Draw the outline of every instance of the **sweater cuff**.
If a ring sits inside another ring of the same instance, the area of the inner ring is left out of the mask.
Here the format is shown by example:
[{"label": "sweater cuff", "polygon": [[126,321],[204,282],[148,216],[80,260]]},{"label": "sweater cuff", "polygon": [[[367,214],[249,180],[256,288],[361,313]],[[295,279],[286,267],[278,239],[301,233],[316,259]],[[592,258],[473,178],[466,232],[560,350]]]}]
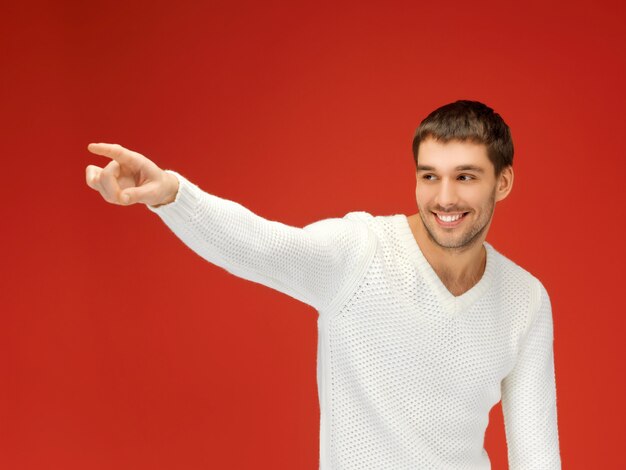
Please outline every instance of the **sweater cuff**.
[{"label": "sweater cuff", "polygon": [[157,207],[146,204],[146,207],[151,211],[159,215],[162,219],[182,223],[190,221],[196,211],[197,205],[201,198],[202,190],[196,185],[192,183],[176,171],[167,169],[165,171],[175,176],[179,182],[179,187],[174,201]]}]

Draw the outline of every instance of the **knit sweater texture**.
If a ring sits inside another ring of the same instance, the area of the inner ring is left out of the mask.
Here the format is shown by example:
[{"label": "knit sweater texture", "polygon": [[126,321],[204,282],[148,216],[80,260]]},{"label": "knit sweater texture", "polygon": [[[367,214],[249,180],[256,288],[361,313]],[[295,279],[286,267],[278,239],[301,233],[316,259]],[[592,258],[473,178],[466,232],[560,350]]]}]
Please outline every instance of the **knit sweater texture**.
[{"label": "knit sweater texture", "polygon": [[318,311],[317,382],[320,411],[320,470],[423,470],[484,470],[492,468],[483,444],[491,408],[501,400],[510,470],[552,470],[561,468],[558,433],[551,301],[545,288],[537,278],[483,241],[487,254],[484,275],[474,286],[458,297],[451,294],[422,253],[403,214],[375,216],[363,211],[348,212],[345,216],[320,220],[301,228],[262,218],[239,203],[205,192],[176,171],[166,170],[178,178],[179,186],[175,201],[159,207],[149,206],[182,242],[204,259],[238,277],[270,287],[311,306]]}]

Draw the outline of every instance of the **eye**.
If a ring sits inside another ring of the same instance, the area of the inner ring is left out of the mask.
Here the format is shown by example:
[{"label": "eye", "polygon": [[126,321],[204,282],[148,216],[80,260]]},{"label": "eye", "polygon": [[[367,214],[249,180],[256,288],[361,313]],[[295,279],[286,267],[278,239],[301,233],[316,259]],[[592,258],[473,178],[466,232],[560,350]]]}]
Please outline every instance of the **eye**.
[{"label": "eye", "polygon": [[435,176],[431,174],[425,174],[427,175],[423,175],[422,179],[425,179],[429,181],[431,181],[433,180],[429,177],[433,177],[434,178]]},{"label": "eye", "polygon": [[475,177],[474,176],[465,174],[466,175],[461,175],[458,177],[463,178],[467,178],[462,180],[464,181],[469,181],[475,179]]}]

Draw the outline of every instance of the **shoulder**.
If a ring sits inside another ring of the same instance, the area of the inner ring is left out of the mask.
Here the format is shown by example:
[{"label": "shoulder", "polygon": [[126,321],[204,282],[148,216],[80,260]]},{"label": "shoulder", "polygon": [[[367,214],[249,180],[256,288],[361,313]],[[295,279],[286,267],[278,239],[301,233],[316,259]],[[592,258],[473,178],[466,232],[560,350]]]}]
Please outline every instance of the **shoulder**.
[{"label": "shoulder", "polygon": [[533,322],[541,308],[545,308],[550,309],[550,298],[547,289],[541,280],[527,269],[498,251],[490,245],[492,255],[493,253],[496,269],[495,284],[500,296],[508,303],[517,304],[522,310],[526,312],[526,322],[527,326]]},{"label": "shoulder", "polygon": [[349,248],[350,250],[365,251],[371,251],[375,243],[375,235],[371,226],[371,221],[376,218],[369,213],[364,211],[351,211],[340,217],[330,217],[321,219],[308,224],[302,228],[311,235],[337,247]]},{"label": "shoulder", "polygon": [[382,236],[385,232],[389,234],[396,234],[398,227],[402,225],[404,216],[402,214],[384,215],[374,215],[365,211],[353,211],[348,213],[344,217],[345,219],[366,225],[369,229],[377,235]]},{"label": "shoulder", "polygon": [[339,217],[331,217],[318,220],[306,225],[304,228],[311,231],[325,230],[340,227],[353,227],[360,226],[372,230],[377,223],[389,216],[375,216],[368,212],[364,211],[350,211]]},{"label": "shoulder", "polygon": [[518,288],[525,287],[536,290],[538,294],[540,290],[545,291],[545,288],[539,279],[528,270],[515,261],[503,254],[487,242],[490,252],[494,257],[495,264],[497,268],[497,278],[501,284],[511,285]]},{"label": "shoulder", "polygon": [[388,247],[396,247],[404,243],[404,238],[408,236],[412,237],[404,215],[400,214],[382,215],[374,215],[366,211],[351,211],[340,217],[335,217],[319,220],[304,227],[304,229],[312,233],[324,233],[336,236],[349,236],[367,246],[369,250],[376,250],[377,246]]},{"label": "shoulder", "polygon": [[358,231],[362,231],[368,226],[368,222],[373,216],[367,212],[361,211],[354,211],[346,213],[343,217],[328,217],[312,222],[302,228],[312,233],[322,233]]}]

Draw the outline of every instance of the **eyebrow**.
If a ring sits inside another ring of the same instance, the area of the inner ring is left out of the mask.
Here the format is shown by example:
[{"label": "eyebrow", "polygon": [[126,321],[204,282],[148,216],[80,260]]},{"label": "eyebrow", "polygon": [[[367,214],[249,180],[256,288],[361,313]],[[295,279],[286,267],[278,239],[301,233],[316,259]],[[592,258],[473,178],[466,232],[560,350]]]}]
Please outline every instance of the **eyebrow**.
[{"label": "eyebrow", "polygon": [[[460,165],[455,168],[456,171],[475,171],[479,173],[484,173],[484,169],[480,167],[472,165]],[[434,167],[426,165],[418,165],[417,170],[420,171],[437,171]]]}]

